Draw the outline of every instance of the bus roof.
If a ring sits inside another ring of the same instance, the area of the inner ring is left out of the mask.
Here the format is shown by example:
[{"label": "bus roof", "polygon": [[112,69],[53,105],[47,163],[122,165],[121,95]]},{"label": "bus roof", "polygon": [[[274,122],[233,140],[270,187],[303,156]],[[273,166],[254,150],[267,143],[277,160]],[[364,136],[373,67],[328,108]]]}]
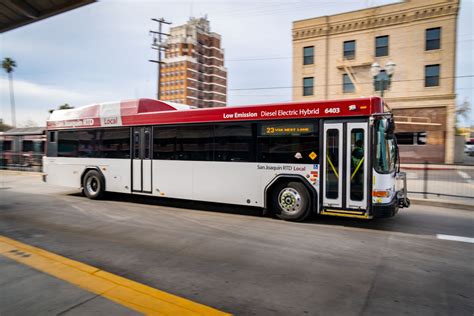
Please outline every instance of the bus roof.
[{"label": "bus roof", "polygon": [[150,99],[140,99],[117,102],[94,104],[68,110],[58,110],[53,112],[47,122],[48,129],[61,129],[149,125],[162,124],[195,123],[256,120],[338,117],[352,117],[369,116],[375,114],[380,114],[384,112],[384,104],[381,98],[377,97],[326,101],[313,101],[241,106],[229,106],[225,107],[197,109],[186,105]]}]

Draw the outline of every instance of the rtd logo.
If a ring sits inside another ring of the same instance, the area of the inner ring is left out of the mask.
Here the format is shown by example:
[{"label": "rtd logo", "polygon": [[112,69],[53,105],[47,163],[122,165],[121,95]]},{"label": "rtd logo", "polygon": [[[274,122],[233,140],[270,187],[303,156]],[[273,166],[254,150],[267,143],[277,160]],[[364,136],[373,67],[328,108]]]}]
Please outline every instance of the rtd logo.
[{"label": "rtd logo", "polygon": [[118,118],[116,117],[110,117],[108,118],[104,118],[103,120],[103,124],[106,125],[114,125],[118,124]]}]

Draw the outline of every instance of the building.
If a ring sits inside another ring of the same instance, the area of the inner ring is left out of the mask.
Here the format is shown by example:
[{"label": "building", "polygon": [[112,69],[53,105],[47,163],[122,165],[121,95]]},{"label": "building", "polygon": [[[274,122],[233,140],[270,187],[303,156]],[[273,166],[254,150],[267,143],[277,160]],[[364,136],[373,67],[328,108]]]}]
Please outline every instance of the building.
[{"label": "building", "polygon": [[169,37],[166,42],[167,48],[165,53],[164,64],[161,68],[161,100],[181,103],[202,108],[226,106],[227,98],[227,71],[224,65],[224,51],[221,47],[221,35],[210,31],[209,21],[205,18],[192,18],[184,25],[171,28]]},{"label": "building", "polygon": [[[293,100],[298,101],[313,99],[336,99],[379,94],[374,84],[374,79],[371,74],[371,65],[376,62],[383,67],[390,61],[396,64],[390,85],[384,96],[395,117],[402,162],[418,162],[426,160],[432,162],[452,162],[454,149],[456,24],[459,7],[459,0],[407,0],[402,2],[340,14],[313,18],[293,22]],[[383,72],[378,76],[387,76]]]}]

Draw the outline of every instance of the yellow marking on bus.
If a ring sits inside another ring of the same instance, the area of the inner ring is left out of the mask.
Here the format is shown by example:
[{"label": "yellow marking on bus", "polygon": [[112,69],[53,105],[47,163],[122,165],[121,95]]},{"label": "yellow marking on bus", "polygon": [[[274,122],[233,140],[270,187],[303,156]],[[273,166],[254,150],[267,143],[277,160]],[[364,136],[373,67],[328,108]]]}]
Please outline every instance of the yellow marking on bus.
[{"label": "yellow marking on bus", "polygon": [[370,217],[368,215],[368,214],[361,215],[345,214],[331,212],[321,211],[320,214],[322,215],[337,216],[344,217],[359,218],[366,219],[370,219]]},{"label": "yellow marking on bus", "polygon": [[0,254],[11,259],[96,294],[136,311],[148,315],[231,315],[215,309],[130,280],[107,272],[86,264],[63,257],[58,255],[14,240],[0,235]]},{"label": "yellow marking on bus", "polygon": [[365,157],[362,157],[362,158],[358,164],[356,168],[351,176],[351,181],[359,169]]},{"label": "yellow marking on bus", "polygon": [[339,178],[338,173],[333,164],[328,154],[327,157],[327,158],[330,165],[333,171],[337,178]]},{"label": "yellow marking on bus", "polygon": [[352,214],[358,214],[360,215],[366,213],[362,211],[357,211],[341,210],[326,210],[324,211],[331,212],[343,213]]}]

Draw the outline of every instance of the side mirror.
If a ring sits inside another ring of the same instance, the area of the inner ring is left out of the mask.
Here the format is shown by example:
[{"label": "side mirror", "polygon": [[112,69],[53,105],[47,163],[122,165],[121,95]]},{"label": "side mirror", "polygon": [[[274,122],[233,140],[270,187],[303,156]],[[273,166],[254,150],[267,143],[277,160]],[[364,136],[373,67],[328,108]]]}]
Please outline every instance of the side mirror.
[{"label": "side mirror", "polygon": [[395,123],[393,118],[391,117],[387,119],[387,123],[385,127],[386,132],[389,133],[393,133],[395,129]]},{"label": "side mirror", "polygon": [[386,120],[385,130],[386,138],[389,139],[394,139],[395,123],[392,117],[391,117]]}]

